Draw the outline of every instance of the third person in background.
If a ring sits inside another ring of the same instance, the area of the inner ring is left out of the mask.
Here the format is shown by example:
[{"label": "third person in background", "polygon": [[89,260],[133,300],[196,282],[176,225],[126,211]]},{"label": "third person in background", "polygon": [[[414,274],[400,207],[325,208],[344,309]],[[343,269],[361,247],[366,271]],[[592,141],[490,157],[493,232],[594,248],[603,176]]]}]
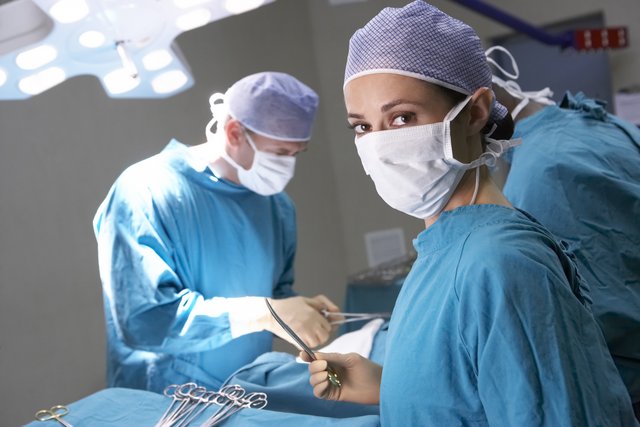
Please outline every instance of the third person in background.
[{"label": "third person in background", "polygon": [[[512,80],[504,80],[495,74],[493,88],[499,102],[506,106],[515,121],[515,137],[522,138],[522,144],[505,157],[508,173],[503,193],[513,205],[531,214],[556,236],[566,242],[570,251],[574,253],[579,272],[589,286],[593,312],[602,329],[612,356],[630,394],[637,413],[640,408],[640,130],[635,126],[607,112],[604,104],[581,93],[566,93],[558,105],[551,101],[549,88],[534,92],[525,92]],[[497,69],[510,78],[517,79],[519,70],[513,56],[505,52],[512,61],[513,74],[498,65]],[[489,61],[493,62],[491,48],[487,51]]]}]

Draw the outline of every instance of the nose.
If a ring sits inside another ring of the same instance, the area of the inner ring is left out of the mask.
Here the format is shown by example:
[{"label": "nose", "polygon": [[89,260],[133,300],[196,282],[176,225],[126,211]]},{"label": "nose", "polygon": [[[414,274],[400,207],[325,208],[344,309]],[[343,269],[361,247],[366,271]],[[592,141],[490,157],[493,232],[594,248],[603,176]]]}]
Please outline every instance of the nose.
[{"label": "nose", "polygon": [[289,155],[294,156],[295,156],[307,150],[307,148],[308,142],[297,142],[290,152],[289,151]]}]

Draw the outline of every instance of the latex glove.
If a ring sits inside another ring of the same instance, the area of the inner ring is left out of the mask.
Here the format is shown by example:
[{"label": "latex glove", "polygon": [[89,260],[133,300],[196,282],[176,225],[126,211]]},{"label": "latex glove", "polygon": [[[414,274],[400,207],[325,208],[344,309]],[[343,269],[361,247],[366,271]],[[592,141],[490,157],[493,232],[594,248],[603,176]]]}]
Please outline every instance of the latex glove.
[{"label": "latex glove", "polygon": [[[321,310],[336,311],[340,309],[324,295],[318,295],[312,298],[303,297],[299,296],[281,299],[269,299],[270,304],[278,315],[308,346],[313,348],[326,342],[329,338],[332,331],[332,327],[329,323],[328,319],[323,316]],[[276,321],[270,314],[264,329],[268,330],[287,341],[295,345],[293,340]]]},{"label": "latex glove", "polygon": [[[300,351],[300,357],[305,361],[310,362],[309,367],[310,377],[309,381],[313,388],[313,392],[316,397],[328,400],[344,401],[363,404],[379,404],[380,396],[380,387],[382,372],[381,366],[355,353],[342,354],[338,353],[315,353],[317,360],[312,362],[306,353]],[[339,389],[329,383],[327,375],[327,363],[336,372],[342,384]]]}]

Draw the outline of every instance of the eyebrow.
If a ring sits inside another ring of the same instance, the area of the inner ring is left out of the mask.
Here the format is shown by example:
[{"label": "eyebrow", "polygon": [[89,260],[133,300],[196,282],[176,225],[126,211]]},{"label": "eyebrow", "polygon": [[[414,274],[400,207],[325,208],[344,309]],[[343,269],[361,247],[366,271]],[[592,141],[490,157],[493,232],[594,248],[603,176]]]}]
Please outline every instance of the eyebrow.
[{"label": "eyebrow", "polygon": [[423,105],[418,102],[404,99],[397,99],[395,100],[390,102],[386,104],[381,107],[381,112],[386,112],[394,107],[398,105],[405,104],[420,106]]},{"label": "eyebrow", "polygon": [[[380,110],[384,113],[388,111],[394,107],[398,105],[407,104],[418,106],[422,106],[422,104],[418,102],[404,99],[397,99],[382,106]],[[364,119],[364,115],[353,113],[349,113],[348,118]]]}]

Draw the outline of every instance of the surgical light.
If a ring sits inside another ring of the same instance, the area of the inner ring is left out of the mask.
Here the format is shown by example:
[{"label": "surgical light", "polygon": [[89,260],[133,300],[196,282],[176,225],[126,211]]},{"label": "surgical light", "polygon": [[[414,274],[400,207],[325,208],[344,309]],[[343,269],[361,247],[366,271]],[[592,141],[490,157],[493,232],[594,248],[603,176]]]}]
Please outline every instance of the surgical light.
[{"label": "surgical light", "polygon": [[159,75],[152,82],[153,90],[160,94],[169,93],[174,91],[181,87],[186,83],[188,79],[186,75],[180,70],[172,70]]},{"label": "surgical light", "polygon": [[178,7],[184,9],[208,3],[209,0],[174,0],[174,4]]},{"label": "surgical light", "polygon": [[143,65],[146,70],[153,71],[161,69],[165,67],[171,63],[173,59],[172,55],[166,50],[157,50],[149,53],[142,58]]},{"label": "surgical light", "polygon": [[231,13],[236,14],[240,14],[254,9],[264,4],[266,0],[247,0],[243,1],[231,0],[225,0],[225,8]]},{"label": "surgical light", "polygon": [[49,45],[44,45],[19,53],[16,57],[16,64],[24,70],[33,70],[51,62],[57,58],[57,49]]},{"label": "surgical light", "polygon": [[84,0],[61,0],[54,3],[49,10],[50,16],[60,23],[65,24],[73,23],[81,20],[89,14],[89,8],[87,4]]},{"label": "surgical light", "polygon": [[211,19],[211,13],[208,9],[204,8],[200,8],[184,14],[179,16],[176,20],[176,26],[183,31],[187,31],[204,25]]},{"label": "surgical light", "polygon": [[172,96],[193,86],[193,77],[175,39],[182,33],[230,16],[251,10],[276,0],[13,0],[0,5],[0,100],[24,99],[45,91],[67,79],[80,75],[92,75],[98,78],[108,96],[119,98],[152,98]]},{"label": "surgical light", "polygon": [[23,78],[19,81],[18,85],[21,91],[29,95],[36,95],[64,81],[66,77],[64,70],[58,67],[52,67]]},{"label": "surgical light", "polygon": [[79,43],[83,46],[89,48],[96,48],[102,46],[106,40],[106,36],[101,32],[93,30],[89,30],[81,34],[78,39]]},{"label": "surgical light", "polygon": [[140,83],[140,79],[137,75],[133,77],[129,70],[122,68],[121,69],[117,69],[110,72],[105,75],[103,80],[108,92],[112,95],[118,95],[126,93],[137,87]]},{"label": "surgical light", "polygon": [[0,69],[0,86],[4,85],[7,79],[7,75],[5,71],[2,69]]}]

